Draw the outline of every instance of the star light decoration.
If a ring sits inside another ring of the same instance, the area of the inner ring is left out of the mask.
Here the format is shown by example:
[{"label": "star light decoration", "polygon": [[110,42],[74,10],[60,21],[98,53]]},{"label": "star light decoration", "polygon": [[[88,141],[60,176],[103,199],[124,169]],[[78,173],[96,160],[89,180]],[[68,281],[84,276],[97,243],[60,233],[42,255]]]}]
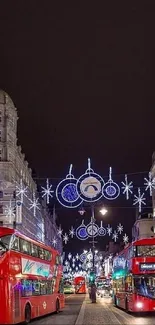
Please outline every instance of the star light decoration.
[{"label": "star light decoration", "polygon": [[52,199],[53,197],[52,193],[54,193],[54,190],[52,190],[52,185],[49,185],[49,180],[47,177],[46,183],[46,187],[40,187],[43,189],[42,192],[42,198],[46,197],[46,201],[48,205],[49,203],[50,196]]},{"label": "star light decoration", "polygon": [[147,204],[145,202],[146,198],[144,197],[144,193],[141,194],[140,188],[138,188],[138,195],[134,195],[135,199],[134,200],[133,206],[134,205],[138,204],[139,206],[139,212],[143,211],[142,210],[142,204],[145,205]]},{"label": "star light decoration", "polygon": [[123,186],[122,185],[123,194],[127,195],[126,196],[127,201],[129,198],[129,194],[131,194],[134,192],[132,190],[133,186],[133,182],[132,181],[128,182],[127,175],[125,175],[125,182],[121,182]]},{"label": "star light decoration", "polygon": [[12,223],[12,219],[15,219],[15,205],[12,205],[12,201],[10,199],[9,205],[6,205],[4,211],[4,212],[9,219],[9,223]]},{"label": "star light decoration", "polygon": [[38,197],[36,200],[35,192],[33,192],[33,200],[30,200],[31,203],[30,204],[29,210],[33,209],[33,213],[35,217],[36,215],[37,208],[39,210],[40,210],[39,205],[40,207],[39,201],[38,203],[39,199]]},{"label": "star light decoration", "polygon": [[74,231],[73,225],[69,231],[69,235],[72,237],[70,238],[73,238],[75,234],[75,229]]},{"label": "star light decoration", "polygon": [[120,222],[118,226],[117,225],[117,230],[120,235],[123,231],[123,224],[122,226]]},{"label": "star light decoration", "polygon": [[63,241],[64,241],[66,245],[69,240],[69,238],[66,232],[63,237]]},{"label": "star light decoration", "polygon": [[115,229],[114,232],[112,235],[112,239],[114,239],[115,243],[118,238],[118,234]]},{"label": "star light decoration", "polygon": [[124,233],[123,240],[124,244],[127,244],[129,240],[129,237],[125,234]]},{"label": "star light decoration", "polygon": [[69,261],[72,257],[72,254],[70,252],[68,255],[68,256]]},{"label": "star light decoration", "polygon": [[16,183],[16,195],[21,197],[20,198],[21,203],[23,203],[24,199],[24,196],[27,197],[27,193],[26,195],[28,188],[28,186],[24,186],[22,179],[20,179],[20,184]]},{"label": "star light decoration", "polygon": [[149,179],[145,178],[144,177],[145,182],[144,185],[146,186],[145,191],[149,190],[150,194],[151,197],[152,195],[152,189],[155,189],[155,180],[153,179],[152,181],[152,177],[150,172],[149,175]]},{"label": "star light decoration", "polygon": [[58,236],[60,236],[61,238],[63,231],[61,227],[60,225],[57,231]]},{"label": "star light decoration", "polygon": [[109,236],[112,234],[112,228],[108,223],[107,232]]},{"label": "star light decoration", "polygon": [[55,236],[52,240],[52,244],[55,248],[57,244],[57,238]]}]

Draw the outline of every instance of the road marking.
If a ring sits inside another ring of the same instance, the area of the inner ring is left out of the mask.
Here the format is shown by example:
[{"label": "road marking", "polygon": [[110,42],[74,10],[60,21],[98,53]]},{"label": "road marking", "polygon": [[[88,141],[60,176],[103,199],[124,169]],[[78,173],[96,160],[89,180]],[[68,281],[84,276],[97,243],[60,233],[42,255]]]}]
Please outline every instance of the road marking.
[{"label": "road marking", "polygon": [[84,300],[80,309],[80,311],[75,323],[75,325],[82,325],[83,323],[84,316],[86,304],[86,300],[88,299],[88,295],[87,294]]}]

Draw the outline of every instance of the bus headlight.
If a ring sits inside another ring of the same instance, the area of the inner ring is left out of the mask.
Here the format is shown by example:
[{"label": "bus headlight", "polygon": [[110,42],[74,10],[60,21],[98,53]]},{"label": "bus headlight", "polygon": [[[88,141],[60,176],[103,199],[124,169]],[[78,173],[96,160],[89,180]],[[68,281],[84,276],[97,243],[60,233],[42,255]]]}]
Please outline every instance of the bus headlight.
[{"label": "bus headlight", "polygon": [[137,302],[136,304],[137,308],[141,309],[143,307],[143,303],[141,302]]}]

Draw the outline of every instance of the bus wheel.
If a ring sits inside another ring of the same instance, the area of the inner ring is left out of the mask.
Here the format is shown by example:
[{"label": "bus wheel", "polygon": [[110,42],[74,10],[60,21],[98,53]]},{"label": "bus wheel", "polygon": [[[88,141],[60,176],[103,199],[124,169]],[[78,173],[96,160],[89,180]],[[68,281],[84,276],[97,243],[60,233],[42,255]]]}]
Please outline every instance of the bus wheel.
[{"label": "bus wheel", "polygon": [[58,298],[56,301],[56,313],[58,314],[60,311],[60,304]]},{"label": "bus wheel", "polygon": [[29,304],[27,304],[25,308],[25,324],[28,324],[30,322],[31,318],[31,308]]}]

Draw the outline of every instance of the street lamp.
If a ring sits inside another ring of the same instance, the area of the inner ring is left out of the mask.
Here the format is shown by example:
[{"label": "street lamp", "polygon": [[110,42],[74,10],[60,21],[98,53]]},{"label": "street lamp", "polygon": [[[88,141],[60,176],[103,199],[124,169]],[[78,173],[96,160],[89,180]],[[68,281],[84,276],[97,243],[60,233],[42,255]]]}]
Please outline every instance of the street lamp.
[{"label": "street lamp", "polygon": [[104,215],[109,211],[104,207],[100,210],[100,212],[103,216]]}]

